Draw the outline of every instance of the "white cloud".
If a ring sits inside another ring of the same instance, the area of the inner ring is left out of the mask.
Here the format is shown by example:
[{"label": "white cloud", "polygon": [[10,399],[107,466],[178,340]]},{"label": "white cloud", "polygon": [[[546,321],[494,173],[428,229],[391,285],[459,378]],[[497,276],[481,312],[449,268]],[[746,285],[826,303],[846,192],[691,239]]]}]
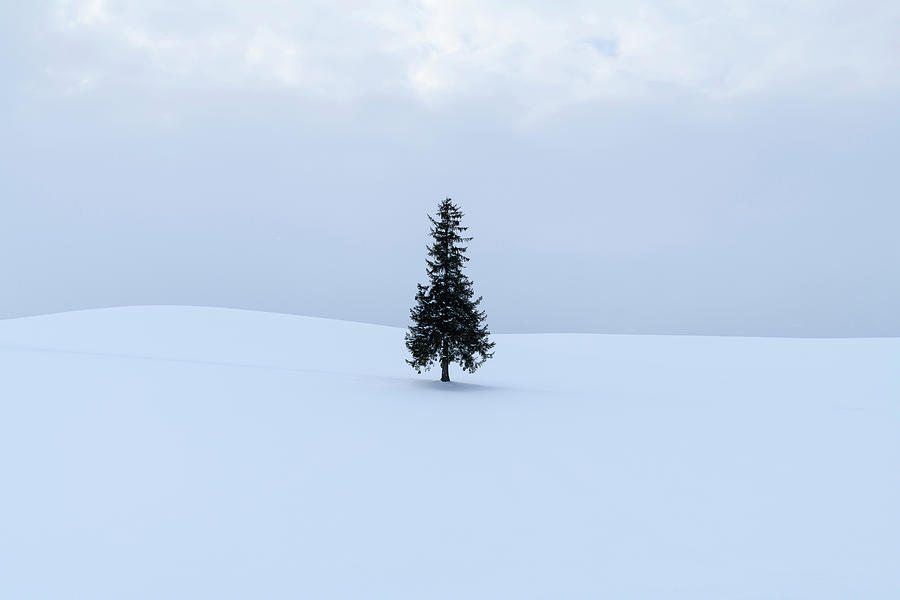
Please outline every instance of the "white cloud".
[{"label": "white cloud", "polygon": [[411,95],[427,102],[500,97],[514,100],[528,111],[540,111],[584,100],[644,97],[664,90],[719,99],[780,92],[838,95],[895,92],[900,88],[900,5],[892,0],[863,2],[824,0],[783,3],[709,0],[691,3],[664,1],[651,3],[575,1],[533,2],[459,0],[308,2],[183,0],[179,2],[106,0],[61,0],[57,6],[54,31],[63,44],[91,51],[61,52],[47,68],[73,79],[146,86],[285,88],[327,99],[358,99],[374,94]]}]

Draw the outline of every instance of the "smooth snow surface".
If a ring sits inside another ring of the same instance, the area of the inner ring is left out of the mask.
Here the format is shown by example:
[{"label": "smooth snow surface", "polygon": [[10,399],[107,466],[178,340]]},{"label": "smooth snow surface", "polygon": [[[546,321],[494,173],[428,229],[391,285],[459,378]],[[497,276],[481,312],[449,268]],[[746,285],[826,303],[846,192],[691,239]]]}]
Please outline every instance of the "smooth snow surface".
[{"label": "smooth snow surface", "polygon": [[79,312],[0,322],[0,597],[14,599],[382,598],[387,599],[892,599],[900,598],[900,339],[820,340],[578,335],[497,335],[496,357],[474,376],[451,370],[455,383],[440,384],[435,371],[419,377],[404,363],[403,330],[355,323],[208,308],[140,307]]}]

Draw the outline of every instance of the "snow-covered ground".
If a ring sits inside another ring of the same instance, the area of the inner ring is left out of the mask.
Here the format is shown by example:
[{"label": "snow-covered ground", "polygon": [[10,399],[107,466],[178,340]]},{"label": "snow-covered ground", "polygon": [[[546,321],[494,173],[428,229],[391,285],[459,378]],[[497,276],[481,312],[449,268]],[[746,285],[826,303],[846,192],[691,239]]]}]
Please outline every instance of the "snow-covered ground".
[{"label": "snow-covered ground", "polygon": [[403,330],[348,322],[209,308],[143,307],[78,312],[0,322],[0,599],[376,598],[392,599],[900,599],[900,339],[819,340],[583,335],[497,335],[496,358],[472,376],[453,369],[454,384],[440,384],[435,371],[419,377],[404,363]]}]

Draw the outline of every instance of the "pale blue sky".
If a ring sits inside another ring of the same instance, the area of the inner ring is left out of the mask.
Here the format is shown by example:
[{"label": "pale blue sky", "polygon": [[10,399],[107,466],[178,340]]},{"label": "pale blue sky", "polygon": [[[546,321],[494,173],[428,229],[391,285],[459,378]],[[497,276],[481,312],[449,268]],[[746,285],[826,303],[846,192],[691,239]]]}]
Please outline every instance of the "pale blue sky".
[{"label": "pale blue sky", "polygon": [[229,306],[403,325],[418,281],[423,280],[428,213],[447,195],[461,203],[471,227],[470,271],[495,331],[575,331],[782,335],[900,335],[900,185],[897,165],[900,147],[900,6],[895,2],[345,2],[70,1],[6,5],[0,29],[0,195],[4,208],[0,226],[0,317],[100,306],[161,303]]}]

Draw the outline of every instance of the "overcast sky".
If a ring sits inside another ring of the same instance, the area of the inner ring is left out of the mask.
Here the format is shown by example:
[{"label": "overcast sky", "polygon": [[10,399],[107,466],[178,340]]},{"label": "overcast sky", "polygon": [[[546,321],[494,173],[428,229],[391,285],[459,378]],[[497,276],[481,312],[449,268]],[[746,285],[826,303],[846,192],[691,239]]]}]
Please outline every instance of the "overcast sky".
[{"label": "overcast sky", "polygon": [[405,326],[417,282],[424,281],[427,216],[446,195],[462,205],[472,235],[470,273],[496,332],[558,331],[830,336],[900,335],[900,2],[849,0],[645,2],[440,0],[392,2],[322,2],[274,0],[4,2],[0,24],[0,317],[104,306],[158,303],[229,306]]}]

